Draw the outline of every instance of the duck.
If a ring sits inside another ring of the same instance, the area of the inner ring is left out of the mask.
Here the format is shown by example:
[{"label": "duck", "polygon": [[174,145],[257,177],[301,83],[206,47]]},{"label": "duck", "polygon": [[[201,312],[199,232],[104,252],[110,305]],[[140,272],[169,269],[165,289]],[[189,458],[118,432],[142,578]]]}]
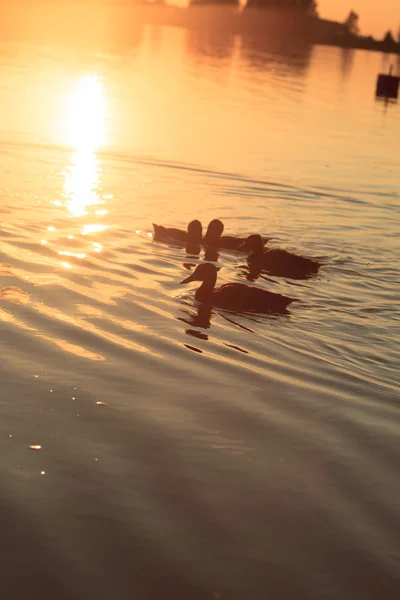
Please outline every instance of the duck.
[{"label": "duck", "polygon": [[[247,240],[247,237],[233,236],[223,236],[224,226],[221,220],[217,219],[213,219],[209,224],[205,235],[203,239],[203,246],[213,248],[232,250],[238,251],[243,243]],[[262,238],[264,244],[269,241],[270,238]]]},{"label": "duck", "polygon": [[176,242],[184,244],[191,243],[189,244],[200,245],[202,242],[202,223],[198,220],[192,220],[188,225],[186,231],[176,228],[169,228],[159,225],[153,223],[154,233],[154,239],[158,241],[169,242]]},{"label": "duck", "polygon": [[[204,239],[202,236],[202,225],[200,221],[194,220],[189,223],[186,231],[176,228],[169,228],[159,225],[153,223],[154,233],[154,238],[156,241],[180,243],[184,244],[188,243],[193,244],[202,244],[206,247],[210,248],[232,250],[238,250],[241,245],[246,241],[247,237],[227,236],[222,236],[224,229],[223,223],[218,219],[214,219],[209,224]],[[263,238],[265,243],[271,238]]]},{"label": "duck", "polygon": [[317,273],[322,263],[314,259],[305,257],[282,249],[268,249],[264,247],[264,242],[260,235],[253,234],[249,236],[241,246],[239,250],[249,252],[247,260],[250,265],[267,271],[272,275],[286,277],[296,279],[304,279],[311,275]]},{"label": "duck", "polygon": [[181,284],[185,284],[196,281],[202,282],[201,286],[197,289],[195,296],[196,300],[207,306],[235,311],[239,311],[263,313],[286,314],[288,305],[295,301],[294,299],[278,294],[267,291],[260,287],[250,286],[240,283],[229,283],[216,288],[217,276],[217,269],[215,265],[211,263],[203,263],[198,265],[190,276],[180,282]]}]

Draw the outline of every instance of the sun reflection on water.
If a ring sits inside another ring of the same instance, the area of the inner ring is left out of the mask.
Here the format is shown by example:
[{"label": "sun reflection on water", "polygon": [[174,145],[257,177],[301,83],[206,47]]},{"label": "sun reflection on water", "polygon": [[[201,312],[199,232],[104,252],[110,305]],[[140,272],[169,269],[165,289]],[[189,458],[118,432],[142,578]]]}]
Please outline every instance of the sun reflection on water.
[{"label": "sun reflection on water", "polygon": [[89,206],[98,205],[104,203],[99,197],[97,189],[98,187],[98,171],[97,160],[94,152],[82,150],[73,154],[64,185],[64,192],[67,198],[67,207],[73,217],[81,217],[87,215]]},{"label": "sun reflection on water", "polygon": [[[99,210],[98,206],[106,202],[99,196],[99,167],[96,153],[105,139],[104,125],[105,119],[104,104],[104,89],[100,78],[95,74],[86,74],[79,78],[69,101],[68,114],[66,122],[66,139],[75,149],[65,173],[65,180],[63,189],[70,218],[80,219],[89,216],[95,217],[95,223],[86,221],[79,226],[82,235],[104,231],[108,226],[97,223],[98,219],[109,213],[104,209]],[[98,253],[101,245],[95,246]],[[96,207],[92,212],[90,207]],[[67,237],[72,240],[72,235]],[[84,256],[81,252],[79,257]],[[62,254],[67,254],[66,250]]]}]

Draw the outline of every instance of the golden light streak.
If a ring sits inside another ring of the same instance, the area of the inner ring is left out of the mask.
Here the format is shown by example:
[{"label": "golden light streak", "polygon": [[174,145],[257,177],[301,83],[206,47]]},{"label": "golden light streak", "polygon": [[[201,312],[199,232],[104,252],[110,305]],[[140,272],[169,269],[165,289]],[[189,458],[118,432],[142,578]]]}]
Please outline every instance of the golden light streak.
[{"label": "golden light streak", "polygon": [[75,149],[68,168],[64,188],[64,193],[67,200],[67,207],[73,217],[81,217],[88,214],[88,207],[105,203],[98,195],[99,171],[96,153],[100,145],[104,140],[104,93],[101,81],[96,74],[80,76],[69,103],[69,112],[67,120],[67,140]]}]

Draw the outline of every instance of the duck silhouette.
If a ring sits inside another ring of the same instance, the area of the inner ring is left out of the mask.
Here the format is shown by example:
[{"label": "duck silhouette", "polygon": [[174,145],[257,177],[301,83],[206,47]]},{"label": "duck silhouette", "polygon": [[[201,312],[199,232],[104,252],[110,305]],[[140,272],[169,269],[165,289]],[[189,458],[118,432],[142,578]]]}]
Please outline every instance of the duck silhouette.
[{"label": "duck silhouette", "polygon": [[[247,237],[239,236],[232,236],[222,235],[224,228],[222,221],[218,219],[213,219],[209,224],[205,235],[203,239],[203,246],[211,248],[240,251],[240,247],[247,239]],[[270,238],[261,238],[264,245]]]},{"label": "duck silhouette", "polygon": [[217,277],[217,267],[211,263],[203,263],[198,265],[192,274],[180,283],[183,284],[198,281],[203,283],[197,290],[195,294],[195,299],[206,305],[229,310],[238,311],[265,313],[286,313],[287,306],[295,300],[282,295],[270,292],[259,287],[251,286],[239,283],[231,283],[215,288]]},{"label": "duck silhouette", "polygon": [[[202,226],[199,220],[194,220],[189,223],[186,231],[175,228],[168,228],[161,225],[153,224],[155,240],[169,243],[192,244],[196,245],[201,244],[209,248],[232,250],[239,250],[239,247],[246,241],[247,237],[233,236],[222,236],[224,229],[223,223],[218,219],[214,219],[209,224],[204,239],[202,236]],[[263,238],[265,244],[271,238]]]},{"label": "duck silhouette", "polygon": [[263,239],[258,235],[250,235],[242,245],[239,250],[249,252],[247,259],[249,264],[256,269],[264,270],[273,275],[297,279],[303,279],[313,274],[317,273],[322,263],[316,260],[309,258],[280,249],[268,249],[264,247]]},{"label": "duck silhouette", "polygon": [[169,228],[159,225],[153,223],[154,233],[154,239],[158,241],[176,243],[198,245],[202,244],[202,223],[198,220],[192,220],[188,225],[186,231],[175,228]]}]

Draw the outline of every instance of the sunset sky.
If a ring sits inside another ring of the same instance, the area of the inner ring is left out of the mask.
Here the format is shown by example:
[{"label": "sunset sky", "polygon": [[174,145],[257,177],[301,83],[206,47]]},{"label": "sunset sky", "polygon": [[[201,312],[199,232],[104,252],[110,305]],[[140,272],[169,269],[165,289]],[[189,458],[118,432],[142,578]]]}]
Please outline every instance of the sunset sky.
[{"label": "sunset sky", "polygon": [[392,29],[393,33],[397,33],[400,23],[400,0],[381,0],[379,3],[375,0],[319,0],[318,3],[321,17],[342,21],[347,15],[351,9],[357,12],[360,17],[360,24],[361,32],[365,34],[372,34],[376,36],[382,36],[388,29]]}]

